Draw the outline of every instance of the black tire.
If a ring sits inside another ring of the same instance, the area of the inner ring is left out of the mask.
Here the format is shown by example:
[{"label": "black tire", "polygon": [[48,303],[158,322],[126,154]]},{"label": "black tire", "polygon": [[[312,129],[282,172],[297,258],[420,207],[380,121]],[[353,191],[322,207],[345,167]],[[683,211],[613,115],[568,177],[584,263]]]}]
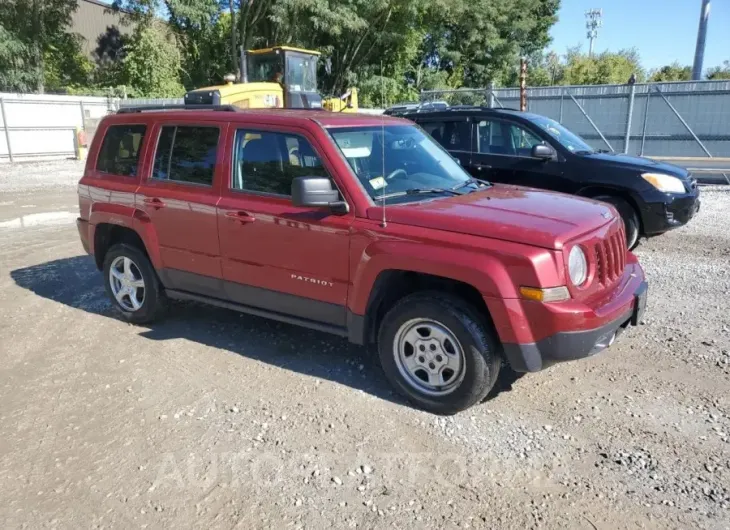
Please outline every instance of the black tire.
[{"label": "black tire", "polygon": [[[109,249],[104,258],[103,269],[105,289],[113,305],[126,321],[137,324],[149,323],[161,317],[167,309],[167,300],[154,268],[145,253],[136,247],[125,244],[116,244]],[[144,293],[143,300],[138,310],[129,310],[121,305],[114,295],[110,279],[110,270],[113,263],[120,257],[130,258],[144,281]]]},{"label": "black tire", "polygon": [[[421,292],[404,297],[386,314],[381,323],[378,335],[378,348],[381,365],[387,378],[397,391],[418,407],[433,413],[447,415],[454,414],[482,401],[496,383],[502,361],[497,355],[497,342],[483,316],[463,300],[440,292]],[[463,379],[449,393],[442,395],[432,395],[415,387],[402,372],[396,359],[398,355],[394,343],[400,328],[414,319],[430,319],[445,327],[456,338],[463,353]]]},{"label": "black tire", "polygon": [[625,229],[627,244],[627,248],[630,250],[634,249],[639,243],[640,231],[640,222],[636,211],[627,201],[621,198],[613,196],[601,196],[594,199],[611,204],[617,209],[623,221]]}]

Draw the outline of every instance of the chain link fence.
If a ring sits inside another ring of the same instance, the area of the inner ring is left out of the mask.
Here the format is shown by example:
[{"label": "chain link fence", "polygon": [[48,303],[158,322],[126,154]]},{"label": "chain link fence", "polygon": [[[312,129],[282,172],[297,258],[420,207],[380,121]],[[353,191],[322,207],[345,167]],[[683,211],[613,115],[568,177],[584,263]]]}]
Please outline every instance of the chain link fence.
[{"label": "chain link fence", "polygon": [[[713,167],[730,172],[730,80],[622,85],[533,87],[527,89],[527,110],[554,119],[581,136],[595,149],[605,149],[613,152],[667,159],[713,159]],[[519,109],[520,93],[518,88],[487,88],[432,91],[423,91],[421,101],[444,101],[452,105],[473,105]],[[697,171],[711,171],[696,167]]]}]

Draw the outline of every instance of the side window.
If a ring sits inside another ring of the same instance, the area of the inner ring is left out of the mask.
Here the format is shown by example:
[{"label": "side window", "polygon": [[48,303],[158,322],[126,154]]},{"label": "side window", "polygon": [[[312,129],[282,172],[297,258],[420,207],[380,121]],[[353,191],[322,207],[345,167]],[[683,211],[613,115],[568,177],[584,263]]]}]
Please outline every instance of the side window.
[{"label": "side window", "polygon": [[137,176],[139,157],[146,131],[146,125],[112,125],[107,130],[102,143],[96,164],[96,170],[106,173],[132,177]]},{"label": "side window", "polygon": [[533,133],[522,127],[514,124],[509,124],[509,135],[512,152],[518,156],[523,156],[530,157],[532,146],[542,143],[542,140]]},{"label": "side window", "polygon": [[164,126],[161,130],[155,156],[152,178],[160,180],[165,180],[211,186],[213,181],[217,152],[218,141],[220,132],[218,127],[188,126]]},{"label": "side window", "polygon": [[419,124],[425,131],[447,150],[464,151],[471,151],[471,128],[469,123],[465,120],[457,121],[431,121],[420,123]]},{"label": "side window", "polygon": [[499,121],[482,120],[477,125],[478,152],[485,154],[510,154],[509,149],[503,131],[503,123]]},{"label": "side window", "polygon": [[315,151],[307,140],[297,135],[271,132],[238,130],[236,134],[234,153],[235,156],[231,189],[288,196],[291,194],[291,184],[293,179],[300,176],[309,176],[328,177],[327,173]]}]

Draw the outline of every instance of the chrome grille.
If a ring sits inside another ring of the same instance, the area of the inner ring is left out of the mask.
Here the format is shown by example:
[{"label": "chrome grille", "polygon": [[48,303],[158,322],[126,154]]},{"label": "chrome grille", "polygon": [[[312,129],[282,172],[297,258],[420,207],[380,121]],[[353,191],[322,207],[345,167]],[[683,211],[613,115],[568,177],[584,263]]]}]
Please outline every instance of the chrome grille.
[{"label": "chrome grille", "polygon": [[600,284],[605,286],[610,284],[617,280],[623,273],[626,263],[626,241],[623,226],[605,238],[594,246],[594,255],[596,266],[596,278]]}]

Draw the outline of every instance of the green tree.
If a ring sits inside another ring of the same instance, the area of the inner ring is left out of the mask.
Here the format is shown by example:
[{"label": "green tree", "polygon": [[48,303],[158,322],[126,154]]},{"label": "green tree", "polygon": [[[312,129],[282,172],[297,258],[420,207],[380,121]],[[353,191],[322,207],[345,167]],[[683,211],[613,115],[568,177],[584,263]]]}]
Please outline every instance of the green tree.
[{"label": "green tree", "polygon": [[94,70],[94,64],[81,52],[81,36],[67,33],[60,36],[45,54],[44,62],[46,71],[44,75],[47,89],[55,91],[64,90],[68,87],[84,87],[90,84],[92,74]]},{"label": "green tree", "polygon": [[636,77],[637,82],[641,82],[646,78],[638,53],[635,49],[621,50],[617,52],[604,52],[598,55],[591,56],[581,53],[579,47],[568,50],[564,71],[564,75],[561,84],[570,85],[623,84],[627,82],[633,73]]},{"label": "green tree", "polygon": [[31,67],[32,60],[30,51],[23,41],[15,34],[8,31],[0,22],[0,90],[24,92],[30,90],[36,86],[37,82],[36,72]]},{"label": "green tree", "polygon": [[683,66],[676,62],[651,71],[649,74],[649,82],[662,82],[683,81],[687,81],[691,79],[692,70],[691,66],[687,65]]},{"label": "green tree", "polygon": [[[40,93],[44,92],[46,84],[45,80],[48,68],[46,61],[49,56],[53,56],[55,50],[67,45],[67,31],[71,15],[76,8],[78,0],[1,0],[0,5],[0,18],[7,34],[12,35],[16,44],[20,44],[23,55],[20,68],[24,68],[27,72],[22,75],[31,79],[35,89]],[[18,78],[22,74],[18,73],[9,75]]]},{"label": "green tree", "polygon": [[319,73],[320,91],[327,95],[342,93],[349,86],[361,86],[366,101],[383,100],[383,82],[389,87],[385,99],[417,96],[420,89],[469,86],[485,86],[491,80],[500,81],[507,78],[517,65],[519,55],[539,52],[549,41],[548,30],[555,21],[559,0],[512,0],[501,2],[490,0],[126,0],[115,0],[115,6],[129,10],[137,21],[148,21],[164,11],[181,47],[184,85],[190,87],[219,82],[224,72],[235,72],[238,56],[236,44],[248,49],[281,45],[289,45],[317,50],[322,53]]},{"label": "green tree", "polygon": [[[551,86],[561,84],[564,74],[565,65],[561,61],[559,56],[554,52],[545,53],[540,51],[534,53],[527,57],[527,86]],[[519,86],[519,68],[514,68],[505,79],[505,86]]]},{"label": "green tree", "polygon": [[136,30],[128,48],[123,62],[122,75],[126,85],[131,86],[135,94],[144,97],[182,97],[185,89],[180,82],[181,62],[181,54],[174,36],[163,23],[153,20],[141,25]]},{"label": "green tree", "polygon": [[712,80],[726,80],[730,79],[730,59],[723,62],[722,66],[719,66],[709,69],[707,73],[707,79]]},{"label": "green tree", "polygon": [[504,84],[513,76],[521,55],[529,55],[543,49],[549,42],[548,30],[556,20],[556,13],[560,3],[556,0],[516,0],[501,2],[489,0],[438,0],[430,4],[428,31],[423,58],[428,66],[450,72],[462,69],[464,86],[485,87],[491,81]]}]

